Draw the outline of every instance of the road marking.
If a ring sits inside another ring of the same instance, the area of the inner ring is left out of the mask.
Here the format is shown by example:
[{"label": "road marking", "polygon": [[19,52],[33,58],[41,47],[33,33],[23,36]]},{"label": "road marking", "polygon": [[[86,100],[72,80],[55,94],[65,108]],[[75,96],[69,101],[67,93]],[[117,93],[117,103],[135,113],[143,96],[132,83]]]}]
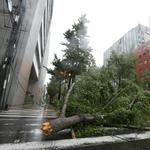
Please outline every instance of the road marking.
[{"label": "road marking", "polygon": [[35,130],[25,131],[21,131],[18,133],[24,134],[22,133],[31,134],[41,134],[41,136],[43,131],[40,129],[33,129]]},{"label": "road marking", "polygon": [[6,117],[4,118],[9,117],[14,118],[12,117],[17,118],[50,118],[54,119],[58,117],[56,115],[50,116],[29,116],[15,115],[0,115],[0,117]]},{"label": "road marking", "polygon": [[37,126],[42,124],[26,124],[24,125],[31,126]]},{"label": "road marking", "polygon": [[14,125],[14,123],[6,123],[3,125]]},{"label": "road marking", "polygon": [[0,120],[21,120],[19,119],[1,119],[0,117]]},{"label": "road marking", "polygon": [[38,111],[45,111],[56,112],[55,110],[50,110],[46,108],[48,110],[43,110],[31,109],[25,109],[25,110]]},{"label": "road marking", "polygon": [[[47,115],[47,111],[45,113],[45,117]],[[47,108],[45,109],[47,110]]]}]

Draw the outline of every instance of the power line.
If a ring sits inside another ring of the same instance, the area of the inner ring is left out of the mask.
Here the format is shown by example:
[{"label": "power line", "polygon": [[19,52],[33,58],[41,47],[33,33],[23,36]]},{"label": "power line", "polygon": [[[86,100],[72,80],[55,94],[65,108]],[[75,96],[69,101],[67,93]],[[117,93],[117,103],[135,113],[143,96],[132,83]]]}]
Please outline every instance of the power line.
[{"label": "power line", "polygon": [[[9,13],[10,17],[10,18],[13,22],[11,33],[9,39],[9,40],[5,53],[5,58],[4,56],[5,61],[3,59],[3,61],[1,65],[2,66],[4,65],[4,61],[6,64],[6,67],[4,68],[1,67],[1,72],[6,72],[6,74],[3,74],[3,80],[1,82],[1,95],[0,108],[4,109],[5,104],[6,102],[6,98],[8,82],[9,75],[10,71],[10,67],[12,64],[14,60],[16,54],[15,49],[16,51],[16,46],[17,46],[21,31],[19,32],[20,25],[23,25],[21,24],[25,10],[25,4],[23,7],[23,1],[19,1],[19,3],[16,8],[15,18],[14,22],[12,19],[13,15]],[[6,35],[6,30],[5,33]]]}]

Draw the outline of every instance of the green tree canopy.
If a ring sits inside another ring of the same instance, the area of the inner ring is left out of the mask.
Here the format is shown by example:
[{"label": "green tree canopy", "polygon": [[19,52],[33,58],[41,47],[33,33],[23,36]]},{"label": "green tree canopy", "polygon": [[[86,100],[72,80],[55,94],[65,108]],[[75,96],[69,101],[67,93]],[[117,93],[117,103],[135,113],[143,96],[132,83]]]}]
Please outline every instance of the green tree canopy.
[{"label": "green tree canopy", "polygon": [[[72,29],[68,29],[64,34],[64,38],[65,38],[67,42],[62,42],[61,44],[67,47],[63,51],[64,53],[63,58],[64,56],[63,61],[64,63],[67,67],[67,71],[71,73],[71,74],[75,76],[75,75],[79,75],[83,73],[87,68],[93,62],[93,65],[95,62],[91,53],[92,50],[91,47],[88,46],[89,42],[87,38],[87,28],[86,24],[89,23],[89,22],[86,17],[86,15],[82,15],[78,20],[78,23],[74,23],[72,26]],[[91,61],[92,59],[92,62]]]},{"label": "green tree canopy", "polygon": [[115,78],[112,79],[114,79],[113,83],[114,81],[120,89],[121,83],[121,79],[125,78],[133,80],[133,81],[138,83],[139,81],[138,77],[134,70],[135,70],[137,63],[136,64],[137,60],[137,59],[135,55],[132,51],[126,52],[121,51],[121,49],[119,48],[116,50],[112,50],[111,53],[110,58],[106,61],[108,61],[108,66],[110,69],[112,73]]},{"label": "green tree canopy", "polygon": [[149,71],[146,69],[143,75],[143,78],[141,83],[142,87],[146,90],[149,90],[150,92],[150,71]]},{"label": "green tree canopy", "polygon": [[53,75],[50,79],[50,81],[47,85],[47,94],[50,95],[51,99],[52,98],[58,93],[58,83],[55,77]]}]

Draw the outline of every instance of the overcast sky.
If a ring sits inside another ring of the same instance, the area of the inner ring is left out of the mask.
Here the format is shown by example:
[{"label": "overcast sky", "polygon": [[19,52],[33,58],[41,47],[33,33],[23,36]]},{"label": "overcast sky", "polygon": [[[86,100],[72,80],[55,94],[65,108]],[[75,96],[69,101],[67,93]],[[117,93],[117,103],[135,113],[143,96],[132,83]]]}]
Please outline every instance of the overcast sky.
[{"label": "overcast sky", "polygon": [[[61,59],[63,54],[61,50],[65,49],[65,47],[60,45],[60,42],[65,41],[63,34],[66,30],[71,29],[73,23],[76,22],[81,15],[86,14],[90,22],[88,25],[88,34],[90,37],[90,45],[93,49],[92,53],[96,61],[97,66],[103,66],[103,53],[113,44],[117,41],[125,34],[139,23],[146,26],[149,26],[150,6],[150,0],[54,0],[53,15],[51,27],[50,53],[49,55],[48,68],[52,68],[52,65],[50,63],[53,59],[55,52]],[[46,76],[46,82],[48,82],[50,76]]]}]

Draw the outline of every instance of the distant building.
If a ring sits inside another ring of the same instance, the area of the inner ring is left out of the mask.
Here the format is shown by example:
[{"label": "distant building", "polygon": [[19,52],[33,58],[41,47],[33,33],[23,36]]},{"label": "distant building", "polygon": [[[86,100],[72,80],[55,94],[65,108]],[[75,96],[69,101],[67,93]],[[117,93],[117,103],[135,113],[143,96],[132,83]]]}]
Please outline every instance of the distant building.
[{"label": "distant building", "polygon": [[148,27],[144,26],[140,24],[138,25],[134,28],[133,28],[115,43],[109,48],[104,52],[104,66],[107,66],[107,58],[108,60],[111,54],[111,52],[114,48],[114,50],[119,46],[122,51],[127,52],[131,49],[135,49],[136,48],[145,42],[148,42],[146,41],[150,40],[150,27]]},{"label": "distant building", "polygon": [[143,77],[143,74],[146,68],[149,72],[150,70],[150,40],[146,42],[135,49],[133,51],[138,58],[136,69],[137,70],[135,70],[138,76],[142,81]]},{"label": "distant building", "polygon": [[[37,102],[41,100],[45,90],[44,86],[44,82],[46,73],[46,69],[42,66],[47,66],[49,52],[50,42],[50,28],[52,20],[53,8],[53,0],[1,0],[0,3],[0,76],[0,107],[7,102],[9,106],[20,105],[24,105],[24,99],[26,94],[30,95],[33,100]],[[9,68],[5,69],[6,63]]]}]

